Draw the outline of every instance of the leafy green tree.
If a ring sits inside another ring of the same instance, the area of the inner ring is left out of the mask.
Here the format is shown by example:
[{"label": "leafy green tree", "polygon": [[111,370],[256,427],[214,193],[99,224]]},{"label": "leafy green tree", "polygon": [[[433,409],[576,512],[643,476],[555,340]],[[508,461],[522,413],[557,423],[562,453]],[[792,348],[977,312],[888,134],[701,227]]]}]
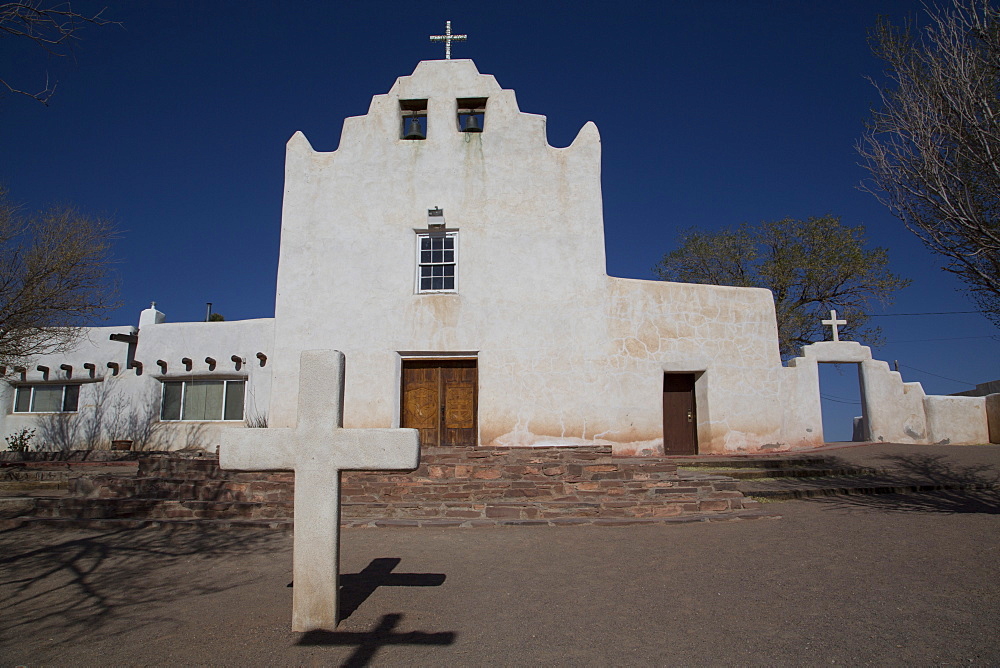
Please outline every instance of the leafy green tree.
[{"label": "leafy green tree", "polygon": [[820,323],[835,308],[849,323],[840,329],[844,337],[875,344],[880,340],[880,330],[868,324],[870,307],[875,302],[889,305],[895,292],[911,282],[888,271],[888,252],[884,247],[866,248],[863,226],[844,226],[838,217],[825,216],[803,220],[787,219],[708,232],[692,229],[681,234],[676,249],[665,255],[652,271],[662,280],[742,287],[770,288],[774,297],[781,355],[786,358],[796,355],[798,347],[824,338],[829,330]]},{"label": "leafy green tree", "polygon": [[871,176],[862,187],[871,192],[931,250],[945,258],[944,270],[957,275],[980,310],[1000,327],[1000,96],[1000,11],[987,0],[955,0],[951,9],[928,8],[929,25],[918,31],[912,22],[899,27],[882,18],[871,34],[872,51],[889,66],[887,85],[879,87],[882,108],[874,110],[858,149]]}]

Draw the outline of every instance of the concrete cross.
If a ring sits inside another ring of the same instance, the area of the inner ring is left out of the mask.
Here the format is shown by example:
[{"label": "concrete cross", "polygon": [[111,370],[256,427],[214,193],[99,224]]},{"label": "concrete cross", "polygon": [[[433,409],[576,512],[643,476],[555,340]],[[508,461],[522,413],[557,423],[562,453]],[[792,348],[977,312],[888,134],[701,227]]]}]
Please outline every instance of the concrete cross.
[{"label": "concrete cross", "polygon": [[224,430],[220,447],[220,468],[247,471],[294,471],[293,604],[292,631],[333,630],[338,624],[340,503],[340,471],[345,470],[414,470],[419,464],[419,437],[416,429],[343,429],[344,355],[338,351],[306,351],[301,354],[297,425],[293,428]]},{"label": "concrete cross", "polygon": [[832,327],[832,340],[835,342],[839,341],[839,336],[838,325],[847,325],[847,321],[843,319],[838,320],[836,310],[830,310],[830,320],[822,320],[821,323]]},{"label": "concrete cross", "polygon": [[451,22],[449,19],[446,23],[446,30],[444,35],[438,35],[430,36],[431,41],[445,41],[445,59],[451,59],[451,41],[463,41],[467,40],[467,35],[453,35],[451,32]]}]

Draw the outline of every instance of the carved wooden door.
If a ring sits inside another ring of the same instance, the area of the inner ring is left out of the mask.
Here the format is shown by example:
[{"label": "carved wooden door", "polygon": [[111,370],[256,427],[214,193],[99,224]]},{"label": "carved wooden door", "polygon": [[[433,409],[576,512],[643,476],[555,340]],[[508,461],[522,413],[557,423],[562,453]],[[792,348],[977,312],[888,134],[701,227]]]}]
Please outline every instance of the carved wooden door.
[{"label": "carved wooden door", "polygon": [[475,446],[477,439],[476,417],[477,413],[477,369],[475,360],[404,360],[402,371],[402,406],[401,427],[419,429],[421,446]]},{"label": "carved wooden door", "polygon": [[663,409],[664,453],[668,455],[688,455],[697,454],[697,419],[695,401],[695,374],[665,374],[663,389]]}]

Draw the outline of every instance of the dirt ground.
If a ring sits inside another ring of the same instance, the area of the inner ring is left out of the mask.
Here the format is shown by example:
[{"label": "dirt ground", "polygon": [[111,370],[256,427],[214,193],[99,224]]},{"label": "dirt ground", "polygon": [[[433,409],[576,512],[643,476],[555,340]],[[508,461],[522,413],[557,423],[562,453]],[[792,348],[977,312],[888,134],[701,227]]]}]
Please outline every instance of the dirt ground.
[{"label": "dirt ground", "polygon": [[262,531],[17,529],[0,534],[0,665],[386,665],[451,666],[542,665],[998,665],[1000,613],[1000,496],[994,491],[896,496],[846,497],[770,504],[783,519],[618,528],[611,527],[346,530],[343,535],[343,622],[336,633],[295,634],[290,631],[291,534]]}]

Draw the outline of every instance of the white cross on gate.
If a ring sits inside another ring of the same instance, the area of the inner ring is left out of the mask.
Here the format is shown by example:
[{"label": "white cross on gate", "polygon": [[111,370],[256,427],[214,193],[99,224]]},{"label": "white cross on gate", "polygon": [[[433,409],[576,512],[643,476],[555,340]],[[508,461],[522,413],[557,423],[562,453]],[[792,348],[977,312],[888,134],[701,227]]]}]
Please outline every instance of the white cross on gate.
[{"label": "white cross on gate", "polygon": [[451,32],[451,22],[449,19],[446,23],[445,35],[433,35],[429,37],[431,41],[445,41],[445,59],[451,59],[451,41],[467,41],[467,35],[453,35]]},{"label": "white cross on gate", "polygon": [[839,341],[839,336],[838,325],[847,325],[847,321],[843,319],[838,320],[836,310],[830,310],[830,320],[822,320],[821,323],[832,327],[832,340],[836,342]]},{"label": "white cross on gate", "polygon": [[297,424],[295,428],[224,430],[220,447],[220,468],[248,471],[294,471],[293,604],[292,631],[334,630],[338,622],[340,503],[340,471],[345,470],[414,470],[419,464],[419,437],[416,429],[343,429],[344,355],[338,351],[306,351],[301,353]]}]

